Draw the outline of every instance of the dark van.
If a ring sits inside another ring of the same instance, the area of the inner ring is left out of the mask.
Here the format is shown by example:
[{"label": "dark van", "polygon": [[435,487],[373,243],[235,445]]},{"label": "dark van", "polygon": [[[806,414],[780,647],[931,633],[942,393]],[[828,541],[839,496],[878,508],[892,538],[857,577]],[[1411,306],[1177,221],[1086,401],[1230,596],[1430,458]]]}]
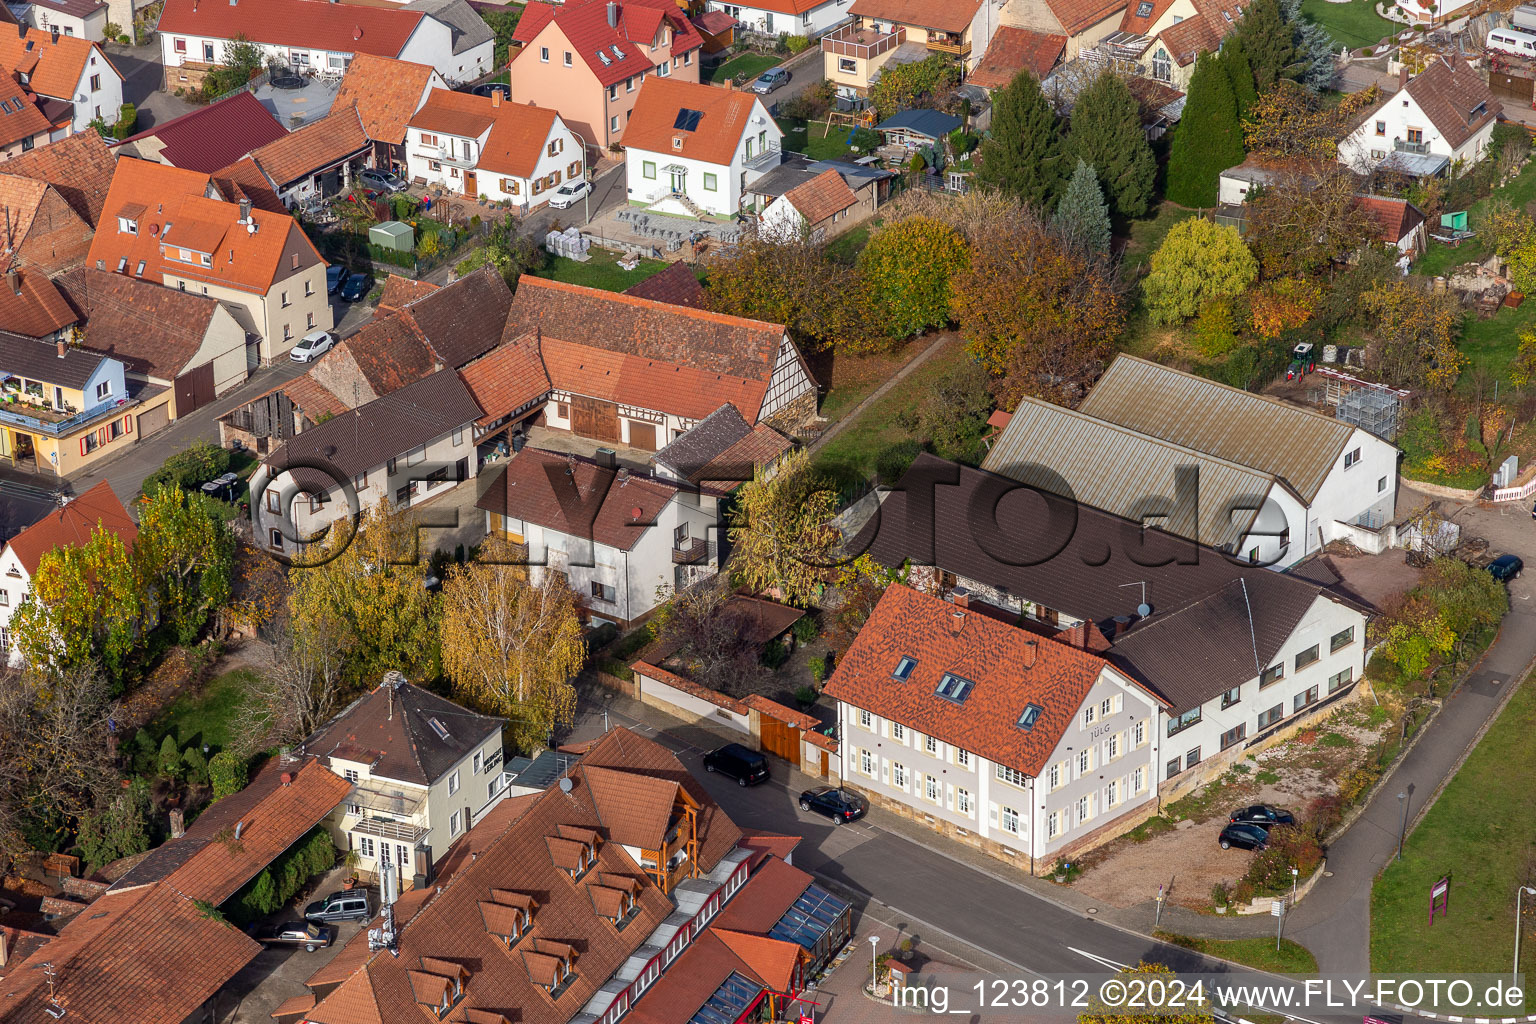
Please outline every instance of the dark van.
[{"label": "dark van", "polygon": [[718,772],[734,779],[743,787],[760,783],[768,779],[769,771],[766,759],[762,754],[752,751],[737,743],[731,743],[705,754],[703,761],[706,772]]}]

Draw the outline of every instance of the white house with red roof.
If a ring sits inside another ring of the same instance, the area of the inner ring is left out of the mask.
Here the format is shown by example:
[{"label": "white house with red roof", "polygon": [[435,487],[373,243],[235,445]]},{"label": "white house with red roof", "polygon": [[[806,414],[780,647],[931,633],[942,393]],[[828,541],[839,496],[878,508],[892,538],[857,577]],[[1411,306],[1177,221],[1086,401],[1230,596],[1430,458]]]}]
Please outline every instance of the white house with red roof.
[{"label": "white house with red roof", "polygon": [[206,74],[224,59],[228,45],[237,35],[257,44],[265,56],[304,72],[341,75],[355,54],[365,53],[432,66],[451,83],[459,80],[452,28],[443,22],[421,11],[303,0],[167,0],[158,27],[167,90],[199,88]]},{"label": "white house with red roof", "polygon": [[1382,95],[1374,107],[1363,111],[1352,131],[1338,142],[1338,161],[1361,175],[1378,169],[1416,177],[1456,173],[1477,163],[1488,154],[1492,131],[1503,108],[1480,73],[1459,57],[1452,59],[1436,58],[1421,73],[1409,79],[1404,69],[1396,92]]},{"label": "white house with red roof", "polygon": [[21,665],[22,657],[12,644],[10,626],[13,615],[30,594],[30,585],[44,555],[58,547],[84,545],[98,528],[117,534],[130,547],[137,536],[137,527],[107,481],[103,480],[56,511],[51,512],[7,541],[0,553],[0,652],[11,666]]},{"label": "white house with red roof", "polygon": [[731,3],[724,0],[708,0],[706,10],[723,12],[738,24],[758,33],[775,36],[782,34],[815,37],[828,30],[847,18],[847,0],[750,0],[744,3]]},{"label": "white house with red roof", "polygon": [[526,208],[542,205],[562,182],[582,178],[585,168],[582,141],[552,108],[503,101],[499,92],[488,97],[446,90],[433,90],[408,122],[405,143],[407,176],[473,198],[483,196],[493,201],[508,200]]}]

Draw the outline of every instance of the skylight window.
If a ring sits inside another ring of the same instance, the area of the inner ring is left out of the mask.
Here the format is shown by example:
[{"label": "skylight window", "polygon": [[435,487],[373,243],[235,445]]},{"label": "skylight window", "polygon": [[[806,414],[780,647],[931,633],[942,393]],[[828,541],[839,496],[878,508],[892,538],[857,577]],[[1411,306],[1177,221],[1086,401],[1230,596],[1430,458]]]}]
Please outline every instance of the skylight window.
[{"label": "skylight window", "polygon": [[946,672],[942,677],[935,691],[938,696],[958,704],[964,702],[975,685],[973,681]]},{"label": "skylight window", "polygon": [[612,44],[610,48],[615,58],[620,59],[624,59],[626,55],[617,44]]},{"label": "skylight window", "polygon": [[439,739],[446,741],[450,739],[450,735],[448,731],[436,717],[429,719],[429,724],[432,729]]},{"label": "skylight window", "polygon": [[136,267],[135,276],[142,277],[146,268],[146,260],[139,260]]},{"label": "skylight window", "polygon": [[0,99],[0,110],[7,114],[13,113],[8,99]]},{"label": "skylight window", "polygon": [[915,659],[909,656],[902,656],[898,662],[892,673],[893,678],[899,681],[905,682],[909,679],[917,663]]},{"label": "skylight window", "polygon": [[1153,9],[1153,5],[1152,0],[1141,0],[1137,8],[1136,17],[1141,18],[1146,18],[1151,16]]},{"label": "skylight window", "polygon": [[1017,725],[1027,731],[1032,729],[1038,720],[1043,710],[1039,705],[1030,702],[1018,716]]},{"label": "skylight window", "polygon": [[606,52],[601,50],[596,51],[596,55],[603,65],[608,67],[613,62]]}]

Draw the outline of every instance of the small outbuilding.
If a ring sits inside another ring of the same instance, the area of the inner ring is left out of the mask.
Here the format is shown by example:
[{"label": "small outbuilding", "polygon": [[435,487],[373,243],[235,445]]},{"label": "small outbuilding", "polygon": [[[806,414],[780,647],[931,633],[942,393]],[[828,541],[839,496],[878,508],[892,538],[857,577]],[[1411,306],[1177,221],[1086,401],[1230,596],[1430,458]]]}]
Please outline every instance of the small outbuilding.
[{"label": "small outbuilding", "polygon": [[387,249],[409,253],[414,247],[414,229],[408,224],[398,221],[384,221],[369,228],[369,242]]},{"label": "small outbuilding", "polygon": [[925,145],[935,145],[941,139],[962,126],[963,122],[960,118],[936,110],[924,109],[902,110],[874,127],[881,134],[887,144],[901,145],[910,150]]}]

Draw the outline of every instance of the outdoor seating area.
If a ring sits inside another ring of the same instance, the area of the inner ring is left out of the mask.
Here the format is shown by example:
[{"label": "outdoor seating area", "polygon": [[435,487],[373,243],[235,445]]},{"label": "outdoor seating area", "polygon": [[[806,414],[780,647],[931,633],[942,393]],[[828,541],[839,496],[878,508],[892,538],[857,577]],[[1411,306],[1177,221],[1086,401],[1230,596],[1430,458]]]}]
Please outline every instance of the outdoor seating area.
[{"label": "outdoor seating area", "polygon": [[686,244],[711,240],[723,245],[734,245],[740,242],[746,230],[738,224],[713,222],[703,219],[685,219],[627,209],[617,212],[616,220],[638,238],[651,240],[652,244],[669,252],[677,252]]}]

